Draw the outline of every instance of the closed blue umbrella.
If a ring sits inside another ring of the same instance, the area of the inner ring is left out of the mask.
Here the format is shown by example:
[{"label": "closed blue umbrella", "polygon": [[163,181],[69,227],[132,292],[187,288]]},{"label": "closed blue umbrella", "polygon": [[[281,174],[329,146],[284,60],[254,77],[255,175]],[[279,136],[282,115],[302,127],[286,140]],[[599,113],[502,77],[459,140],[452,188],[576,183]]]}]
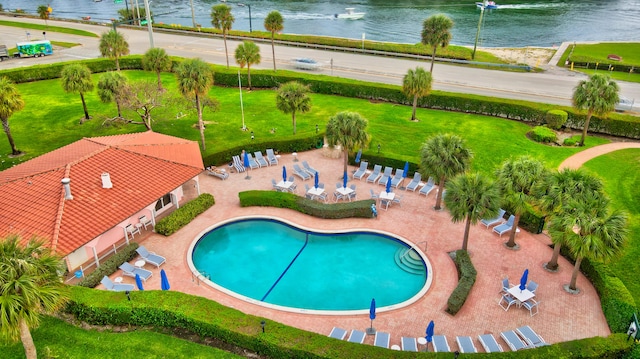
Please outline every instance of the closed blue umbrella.
[{"label": "closed blue umbrella", "polygon": [[136,284],[138,289],[142,291],[143,290],[144,290],[141,278],[138,273],[137,275],[136,273],[135,278]]},{"label": "closed blue umbrella", "polygon": [[406,161],[404,167],[403,174],[403,178],[406,178],[408,174],[409,169],[409,165],[408,161]]},{"label": "closed blue umbrella", "polygon": [[386,184],[386,191],[388,194],[391,190],[391,177],[389,177]]},{"label": "closed blue umbrella", "polygon": [[244,162],[243,164],[245,168],[250,168],[250,163],[249,161],[248,154],[245,150],[244,157],[243,162]]},{"label": "closed blue umbrella", "polygon": [[169,290],[170,288],[169,282],[165,272],[163,268],[160,273],[161,275],[161,289],[164,290]]},{"label": "closed blue umbrella", "polygon": [[528,269],[525,269],[525,270],[520,280],[520,287],[519,285],[520,290],[524,290],[526,287],[528,279]]},{"label": "closed blue umbrella", "polygon": [[355,163],[360,163],[362,152],[361,148],[357,153],[355,159]]},{"label": "closed blue umbrella", "polygon": [[319,183],[319,174],[320,173],[316,172],[314,180],[314,185],[317,190]]},{"label": "closed blue umbrella", "polygon": [[373,327],[373,321],[376,317],[376,305],[375,298],[372,298],[370,306],[369,316],[371,321],[371,327],[366,331],[370,334],[374,334],[375,333],[375,329]]},{"label": "closed blue umbrella", "polygon": [[282,174],[283,180],[284,181],[288,180],[287,179],[287,175],[286,166],[283,166]]},{"label": "closed blue umbrella", "polygon": [[347,187],[347,183],[348,179],[347,173],[348,172],[344,171],[343,178],[343,188],[346,188]]},{"label": "closed blue umbrella", "polygon": [[432,342],[432,340],[434,333],[434,324],[433,320],[431,320],[426,329],[426,334],[425,338],[427,342],[427,350],[428,348],[428,343]]}]

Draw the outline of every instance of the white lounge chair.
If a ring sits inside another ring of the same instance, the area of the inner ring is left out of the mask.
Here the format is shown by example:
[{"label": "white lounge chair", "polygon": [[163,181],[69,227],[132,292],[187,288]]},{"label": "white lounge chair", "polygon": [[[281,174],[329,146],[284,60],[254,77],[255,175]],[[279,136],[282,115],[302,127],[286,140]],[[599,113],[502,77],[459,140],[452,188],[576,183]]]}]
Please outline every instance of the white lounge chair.
[{"label": "white lounge chair", "polygon": [[404,170],[402,169],[396,169],[395,175],[392,178],[391,182],[391,186],[395,188],[398,188],[403,181],[404,179]]},{"label": "white lounge chair", "polygon": [[426,184],[419,190],[419,194],[423,194],[426,196],[435,188],[434,179],[431,177],[430,176]]},{"label": "white lounge chair", "polygon": [[394,168],[386,166],[388,167],[385,167],[384,171],[379,179],[377,183],[381,185],[386,186],[387,180],[391,177],[393,169]]},{"label": "white lounge chair", "polygon": [[136,250],[136,251],[145,261],[158,267],[163,264],[166,260],[165,258],[152,252],[149,252],[144,246],[140,245]]},{"label": "white lounge chair", "polygon": [[419,185],[421,180],[421,175],[419,172],[415,172],[412,180],[405,188],[405,190],[410,190],[415,192],[415,191]]},{"label": "white lounge chair", "polygon": [[435,352],[450,352],[450,348],[448,344],[448,342],[445,336],[441,335],[434,335],[432,338],[433,347]]},{"label": "white lounge chair", "polygon": [[152,272],[148,270],[141,268],[137,268],[127,262],[124,262],[119,268],[122,270],[124,275],[129,276],[135,278],[136,274],[144,281],[148,279],[152,276]]},{"label": "white lounge chair", "polygon": [[536,347],[548,345],[541,336],[536,333],[530,326],[526,325],[516,329],[517,333],[522,337],[529,346]]},{"label": "white lounge chair", "polygon": [[482,219],[481,222],[483,224],[488,228],[493,225],[500,223],[504,221],[503,217],[506,212],[505,210],[501,209],[500,208],[498,215],[492,218],[488,219]]},{"label": "white lounge chair", "polygon": [[233,166],[236,170],[236,172],[240,173],[246,171],[246,169],[243,164],[244,163],[240,160],[240,156],[236,155],[237,156],[232,156],[233,162]]},{"label": "white lounge chair", "polygon": [[256,151],[255,153],[254,151],[255,159],[261,167],[265,167],[269,166],[269,164],[262,154],[261,151]]},{"label": "white lounge chair", "polygon": [[205,173],[208,175],[213,176],[219,178],[223,180],[227,179],[229,177],[229,173],[225,171],[221,170],[214,166],[210,167],[207,167]]},{"label": "white lounge chair", "polygon": [[377,331],[375,335],[374,342],[374,346],[380,347],[389,348],[390,336],[390,334],[385,332],[381,332]]},{"label": "white lounge chair", "polygon": [[496,341],[495,337],[491,334],[485,334],[483,335],[479,335],[479,337],[478,338],[484,349],[486,353],[497,352],[503,352],[503,349],[501,345]]},{"label": "white lounge chair", "polygon": [[345,337],[347,333],[347,331],[341,328],[335,327],[333,327],[333,328],[328,336],[336,339],[343,340]]},{"label": "white lounge chair", "polygon": [[368,166],[368,162],[364,162],[364,161],[360,163],[360,166],[353,175],[353,179],[357,179],[361,180],[364,176],[366,173],[367,168]]},{"label": "white lounge chair", "polygon": [[312,177],[311,176],[311,175],[306,172],[300,168],[301,167],[297,164],[294,164],[293,166],[294,174],[300,177],[301,179],[306,180]]},{"label": "white lounge chair", "polygon": [[515,216],[511,214],[506,223],[504,223],[493,228],[493,232],[494,232],[500,235],[500,237],[505,233],[506,233],[512,230],[515,218]]},{"label": "white lounge chair", "polygon": [[105,287],[107,290],[114,291],[133,291],[135,287],[131,284],[119,284],[113,283],[109,277],[105,275],[101,281],[101,282]]},{"label": "white lounge chair", "polygon": [[378,180],[381,175],[382,166],[380,165],[374,165],[373,171],[372,172],[367,178],[366,182],[370,183],[368,182],[374,183]]},{"label": "white lounge chair", "polygon": [[527,346],[518,336],[515,331],[511,330],[512,331],[506,331],[501,333],[501,336],[503,339],[508,345],[512,351],[515,351],[527,348]]},{"label": "white lounge chair", "polygon": [[310,166],[307,162],[308,161],[302,161],[302,163],[304,170],[305,171],[313,177],[315,177],[318,172],[318,171],[311,167]]},{"label": "white lounge chair", "polygon": [[412,337],[402,337],[401,340],[402,350],[405,351],[418,352],[416,338]]},{"label": "white lounge chair", "polygon": [[266,149],[267,158],[269,162],[270,165],[276,165],[278,164],[278,160],[273,151],[273,149]]},{"label": "white lounge chair", "polygon": [[459,349],[460,353],[477,353],[477,350],[475,346],[471,337],[467,336],[457,336],[456,339]]},{"label": "white lounge chair", "polygon": [[253,169],[260,168],[260,166],[259,164],[253,157],[250,153],[247,153],[247,157],[249,162],[250,168]]},{"label": "white lounge chair", "polygon": [[349,342],[357,343],[362,344],[364,341],[366,335],[365,332],[357,330],[353,329],[355,330],[352,330],[348,339]]}]

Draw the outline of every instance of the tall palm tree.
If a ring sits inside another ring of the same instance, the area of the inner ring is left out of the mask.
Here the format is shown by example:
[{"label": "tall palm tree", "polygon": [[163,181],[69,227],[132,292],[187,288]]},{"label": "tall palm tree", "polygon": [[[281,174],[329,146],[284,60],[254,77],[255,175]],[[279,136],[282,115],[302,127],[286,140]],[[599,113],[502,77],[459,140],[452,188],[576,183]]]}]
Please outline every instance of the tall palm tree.
[{"label": "tall palm tree", "polygon": [[275,54],[274,39],[275,33],[283,30],[284,26],[284,20],[281,14],[277,11],[271,11],[266,17],[264,21],[264,25],[265,29],[271,33],[272,54],[273,60],[273,66],[275,72],[276,70],[276,61]]},{"label": "tall palm tree", "polygon": [[150,49],[143,55],[142,60],[142,65],[144,70],[156,72],[158,85],[158,89],[162,89],[161,74],[163,71],[167,71],[171,70],[172,65],[172,61],[169,57],[164,49],[155,47]]},{"label": "tall palm tree", "polygon": [[48,26],[47,20],[50,18],[49,6],[44,5],[40,5],[39,7],[38,5],[37,12],[38,14],[41,19],[45,20],[45,25]]},{"label": "tall palm tree", "polygon": [[424,21],[423,28],[421,36],[423,45],[424,44],[432,47],[432,55],[430,72],[432,73],[435,60],[436,51],[438,46],[447,47],[452,37],[451,30],[454,24],[452,20],[445,15],[441,14],[437,14],[430,17]]},{"label": "tall palm tree", "polygon": [[103,57],[107,57],[115,60],[116,66],[117,71],[120,71],[119,62],[119,57],[129,54],[129,45],[122,34],[114,30],[110,31],[102,34],[99,44],[99,48],[100,52]]},{"label": "tall palm tree", "polygon": [[109,71],[102,74],[97,84],[98,91],[98,95],[100,99],[103,103],[107,103],[114,101],[116,104],[118,116],[120,118],[122,117],[121,110],[121,105],[119,96],[117,96],[118,91],[123,88],[127,85],[127,79],[125,76],[118,72]]},{"label": "tall palm tree", "polygon": [[587,109],[587,112],[581,139],[578,145],[583,146],[585,141],[591,117],[595,114],[599,116],[604,116],[615,110],[615,106],[619,101],[619,88],[616,82],[610,79],[608,75],[600,74],[594,74],[587,80],[582,80],[574,90],[572,101],[573,107],[580,111]]},{"label": "tall palm tree", "polygon": [[227,45],[226,38],[227,38],[227,34],[232,27],[233,23],[235,19],[231,13],[231,7],[225,4],[219,4],[212,7],[211,17],[212,19],[212,25],[217,29],[222,31],[225,49],[227,68],[229,68],[229,61]]},{"label": "tall palm tree", "polygon": [[24,101],[21,96],[16,87],[9,79],[3,76],[4,77],[0,77],[0,120],[2,123],[3,129],[8,139],[12,151],[12,155],[16,156],[23,153],[17,149],[11,133],[8,120],[14,113],[23,109],[24,107]]},{"label": "tall palm tree", "polygon": [[254,42],[250,41],[245,41],[237,47],[235,51],[235,57],[236,61],[242,69],[246,64],[248,72],[248,87],[251,91],[251,83],[250,66],[254,64],[259,64],[261,60],[260,49]]},{"label": "tall palm tree", "polygon": [[447,179],[467,171],[470,161],[473,156],[472,152],[466,145],[464,140],[460,137],[456,135],[446,134],[440,134],[430,138],[422,145],[421,152],[420,166],[422,177],[434,176],[438,181],[439,190],[436,195],[436,203],[434,209],[441,210],[442,193]]},{"label": "tall palm tree", "polygon": [[479,173],[471,173],[467,174],[460,174],[446,183],[447,194],[444,199],[446,206],[452,217],[452,222],[456,223],[465,220],[465,229],[462,250],[467,250],[470,225],[475,224],[483,218],[489,218],[494,217],[498,214],[500,201],[499,193],[496,185],[487,177]]},{"label": "tall palm tree", "polygon": [[90,119],[87,108],[84,93],[92,91],[94,86],[91,76],[91,72],[86,65],[78,64],[71,64],[63,67],[61,74],[61,84],[66,93],[79,93],[82,102],[84,113],[84,119],[80,120],[81,125],[85,121]]},{"label": "tall palm tree", "polygon": [[592,192],[603,192],[603,186],[602,181],[597,177],[587,173],[579,169],[573,169],[565,168],[552,174],[545,183],[541,187],[544,192],[540,197],[539,203],[540,209],[546,213],[550,221],[549,233],[554,244],[554,250],[550,261],[543,266],[548,270],[553,271],[558,270],[558,260],[561,248],[565,240],[566,228],[555,228],[554,225],[558,225],[562,222],[554,221],[550,220],[555,217],[561,217],[565,215],[564,211],[566,204],[573,200],[578,201],[584,200],[585,194]]},{"label": "tall palm tree", "polygon": [[17,236],[11,236],[5,239],[0,239],[0,302],[0,336],[13,341],[20,339],[25,350],[26,358],[37,359],[37,353],[30,330],[38,326],[40,321],[40,315],[53,313],[67,301],[68,291],[57,272],[65,270],[60,265],[64,262],[43,245],[43,241],[31,240],[25,245],[21,245],[20,240]]},{"label": "tall palm tree", "polygon": [[503,204],[508,210],[512,211],[515,217],[512,229],[510,233],[509,241],[506,243],[507,247],[512,248],[516,247],[515,237],[518,224],[522,213],[529,208],[531,202],[535,199],[536,189],[540,183],[545,183],[549,173],[542,162],[529,156],[522,156],[518,158],[506,160],[496,172],[497,183],[501,193]]},{"label": "tall palm tree", "polygon": [[570,201],[565,211],[567,215],[553,219],[563,223],[557,227],[568,228],[566,235],[566,244],[575,259],[575,263],[568,289],[572,291],[577,291],[576,282],[581,263],[584,258],[600,261],[606,261],[612,258],[621,251],[628,231],[626,226],[627,222],[627,215],[620,211],[611,209],[608,197],[600,192],[591,192],[586,194],[582,200]]},{"label": "tall palm tree", "polygon": [[213,83],[213,72],[208,64],[199,59],[188,59],[181,63],[176,69],[176,75],[179,89],[182,95],[187,99],[192,98],[195,100],[195,104],[198,116],[198,126],[200,130],[202,149],[206,150],[204,131],[204,124],[202,114],[201,97],[206,97]]},{"label": "tall palm tree", "polygon": [[332,147],[340,145],[344,156],[344,171],[346,172],[348,168],[348,155],[350,150],[357,147],[364,148],[369,142],[369,134],[365,131],[369,122],[358,113],[354,112],[342,111],[331,117],[327,125],[326,134],[328,145]]},{"label": "tall palm tree", "polygon": [[311,98],[309,97],[310,87],[294,81],[279,85],[276,96],[276,107],[285,114],[292,114],[293,132],[294,136],[296,133],[296,112],[305,113],[311,110]]},{"label": "tall palm tree", "polygon": [[404,75],[402,89],[403,93],[409,97],[413,96],[413,105],[411,121],[417,121],[416,116],[416,111],[418,98],[426,96],[430,93],[432,86],[432,76],[430,72],[426,72],[422,67],[418,67],[414,70],[410,68],[405,76]]}]

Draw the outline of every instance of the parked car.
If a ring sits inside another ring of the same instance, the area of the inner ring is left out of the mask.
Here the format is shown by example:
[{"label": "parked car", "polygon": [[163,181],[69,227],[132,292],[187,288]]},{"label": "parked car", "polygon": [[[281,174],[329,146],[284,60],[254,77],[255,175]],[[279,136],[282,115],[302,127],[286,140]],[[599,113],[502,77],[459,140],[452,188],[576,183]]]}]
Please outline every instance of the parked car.
[{"label": "parked car", "polygon": [[315,70],[320,68],[321,67],[320,63],[319,63],[314,60],[310,58],[296,58],[291,60],[294,67],[299,69],[308,70]]},{"label": "parked car", "polygon": [[629,111],[633,110],[634,102],[634,100],[630,99],[620,96],[619,101],[615,106],[615,110],[619,112],[628,111]]}]

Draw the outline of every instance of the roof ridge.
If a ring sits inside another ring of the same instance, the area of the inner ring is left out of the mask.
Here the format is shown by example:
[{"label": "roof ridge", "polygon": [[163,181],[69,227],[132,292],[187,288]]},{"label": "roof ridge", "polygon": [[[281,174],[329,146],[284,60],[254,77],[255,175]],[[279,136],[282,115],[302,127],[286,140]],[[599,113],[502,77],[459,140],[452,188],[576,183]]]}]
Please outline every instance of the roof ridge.
[{"label": "roof ridge", "polygon": [[[62,221],[62,218],[64,210],[65,200],[65,195],[63,186],[60,186],[61,191],[61,195],[59,201],[58,209],[56,215],[56,219],[54,223],[53,233],[51,242],[50,247],[54,252],[57,250],[57,246],[60,233],[60,229]],[[70,164],[66,164],[65,173],[64,177],[69,178],[71,166]]]},{"label": "roof ridge", "polygon": [[190,168],[196,168],[200,170],[202,170],[200,167],[187,164],[175,161],[168,160],[168,159],[151,155],[144,153],[139,152],[117,146],[109,146],[116,150],[119,150],[127,152],[136,155],[145,156],[143,157],[159,160],[170,163],[184,166]]}]

